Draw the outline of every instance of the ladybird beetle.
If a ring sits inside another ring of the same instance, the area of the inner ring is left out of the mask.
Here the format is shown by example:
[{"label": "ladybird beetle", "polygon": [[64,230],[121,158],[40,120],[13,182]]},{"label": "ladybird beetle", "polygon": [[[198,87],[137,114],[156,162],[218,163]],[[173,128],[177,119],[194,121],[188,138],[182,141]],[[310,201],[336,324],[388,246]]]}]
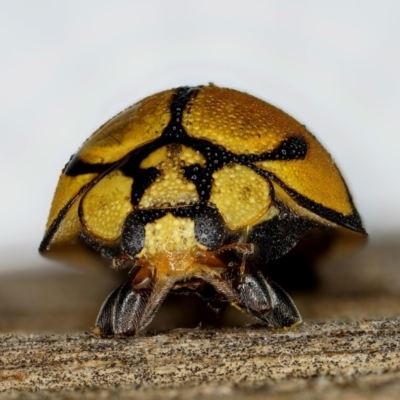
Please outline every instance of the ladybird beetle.
[{"label": "ladybird beetle", "polygon": [[289,252],[307,232],[315,228],[324,227],[353,231],[362,236],[366,234],[343,178],[329,154],[306,128],[281,110],[257,98],[235,90],[210,85],[195,87],[182,87],[157,93],[133,105],[110,120],[96,131],[70,160],[63,170],[54,196],[46,229],[39,251],[43,252],[67,243],[80,242],[113,261],[113,266],[126,267],[129,271],[127,280],[106,298],[96,320],[95,332],[103,336],[131,336],[147,326],[168,293],[195,293],[207,301],[219,303],[228,302],[274,328],[290,328],[301,322],[301,317],[293,301],[283,289],[265,275],[265,266]]}]

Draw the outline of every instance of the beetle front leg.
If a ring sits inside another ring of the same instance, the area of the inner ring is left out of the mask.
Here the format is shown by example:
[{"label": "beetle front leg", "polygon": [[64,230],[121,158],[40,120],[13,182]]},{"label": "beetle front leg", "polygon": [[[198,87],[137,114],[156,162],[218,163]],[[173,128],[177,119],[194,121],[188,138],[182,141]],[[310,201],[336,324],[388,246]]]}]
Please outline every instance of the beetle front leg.
[{"label": "beetle front leg", "polygon": [[293,327],[301,322],[301,317],[293,301],[287,293],[278,285],[274,282],[265,278],[259,270],[255,270],[242,274],[232,274],[233,271],[228,270],[225,277],[237,294],[239,298],[237,305],[265,323],[272,328],[280,329]]},{"label": "beetle front leg", "polygon": [[108,296],[101,308],[95,323],[94,333],[103,337],[108,336],[131,336],[143,329],[150,323],[153,318],[155,313],[168,293],[174,283],[161,277],[157,277],[155,272],[146,267],[136,267],[125,282]]}]

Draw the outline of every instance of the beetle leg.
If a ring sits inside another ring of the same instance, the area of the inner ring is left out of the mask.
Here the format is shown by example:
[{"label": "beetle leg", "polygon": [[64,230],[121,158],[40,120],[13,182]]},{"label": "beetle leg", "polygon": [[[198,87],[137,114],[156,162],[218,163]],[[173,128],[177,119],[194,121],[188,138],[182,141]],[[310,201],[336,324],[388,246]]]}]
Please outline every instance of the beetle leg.
[{"label": "beetle leg", "polygon": [[293,327],[301,322],[301,317],[293,301],[287,293],[278,285],[274,282],[265,278],[260,271],[253,271],[243,275],[237,280],[231,280],[232,288],[236,290],[239,295],[240,299],[239,307],[244,309],[258,319],[266,323],[272,328],[280,329]]},{"label": "beetle leg", "polygon": [[110,294],[103,304],[98,315],[95,325],[94,333],[104,336],[118,335],[121,336],[131,336],[143,329],[150,323],[159,307],[174,283],[171,279],[158,277],[147,267],[139,267],[134,269],[128,280]]},{"label": "beetle leg", "polygon": [[271,328],[280,329],[289,328],[293,327],[301,322],[301,317],[294,303],[290,297],[279,285],[268,279],[266,279],[260,271],[253,270],[242,274],[240,266],[236,266],[236,268],[228,268],[222,276],[210,273],[204,274],[200,277],[212,285],[218,293],[223,295],[227,301],[264,322]]}]

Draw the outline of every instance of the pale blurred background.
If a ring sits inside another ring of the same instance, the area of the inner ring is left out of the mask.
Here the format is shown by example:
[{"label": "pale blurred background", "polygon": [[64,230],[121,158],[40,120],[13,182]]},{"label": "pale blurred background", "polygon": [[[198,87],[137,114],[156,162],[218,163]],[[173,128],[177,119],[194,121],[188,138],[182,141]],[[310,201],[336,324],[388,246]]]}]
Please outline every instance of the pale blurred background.
[{"label": "pale blurred background", "polygon": [[333,155],[348,183],[372,240],[400,240],[400,128],[400,2],[396,0],[370,1],[253,1],[204,1],[170,0],[134,1],[130,0],[98,1],[10,0],[0,2],[0,181],[1,185],[0,248],[0,272],[47,267],[52,265],[37,254],[53,193],[60,171],[70,157],[90,134],[113,115],[147,95],[176,86],[214,83],[248,92],[280,107],[306,125]]}]

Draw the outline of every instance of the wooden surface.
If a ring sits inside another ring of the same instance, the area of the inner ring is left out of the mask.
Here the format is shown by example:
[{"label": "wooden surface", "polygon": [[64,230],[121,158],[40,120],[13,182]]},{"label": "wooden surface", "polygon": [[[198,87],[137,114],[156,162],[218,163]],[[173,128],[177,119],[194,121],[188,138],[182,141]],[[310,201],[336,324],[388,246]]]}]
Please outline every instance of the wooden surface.
[{"label": "wooden surface", "polygon": [[65,399],[95,398],[128,399],[190,399],[259,399],[263,398],[318,399],[400,398],[400,293],[399,246],[376,246],[362,251],[336,265],[326,264],[318,270],[320,289],[313,292],[292,294],[305,321],[297,330],[286,332],[272,332],[256,326],[242,326],[253,321],[230,309],[221,316],[223,328],[212,328],[206,317],[207,311],[198,299],[175,296],[160,310],[148,333],[129,339],[101,339],[89,333],[98,309],[106,294],[117,284],[103,275],[62,272],[27,273],[0,277],[0,399],[34,399],[38,398]]},{"label": "wooden surface", "polygon": [[356,377],[375,376],[375,383],[386,382],[390,374],[392,385],[400,376],[400,318],[369,322],[328,323],[314,324],[306,323],[293,332],[281,333],[266,332],[263,328],[251,328],[207,330],[193,329],[174,330],[167,333],[126,339],[100,339],[89,334],[61,335],[2,335],[0,348],[2,370],[0,376],[2,390],[16,389],[26,391],[57,390],[116,387],[132,392],[132,388],[137,388],[150,394],[163,388],[174,389],[187,385],[191,386],[200,385],[216,388],[220,385],[234,392],[236,384],[243,392],[246,388],[256,393],[263,388],[270,392],[275,384],[294,383],[305,380],[317,387],[338,382],[337,377],[342,376],[342,383],[352,384]]}]

